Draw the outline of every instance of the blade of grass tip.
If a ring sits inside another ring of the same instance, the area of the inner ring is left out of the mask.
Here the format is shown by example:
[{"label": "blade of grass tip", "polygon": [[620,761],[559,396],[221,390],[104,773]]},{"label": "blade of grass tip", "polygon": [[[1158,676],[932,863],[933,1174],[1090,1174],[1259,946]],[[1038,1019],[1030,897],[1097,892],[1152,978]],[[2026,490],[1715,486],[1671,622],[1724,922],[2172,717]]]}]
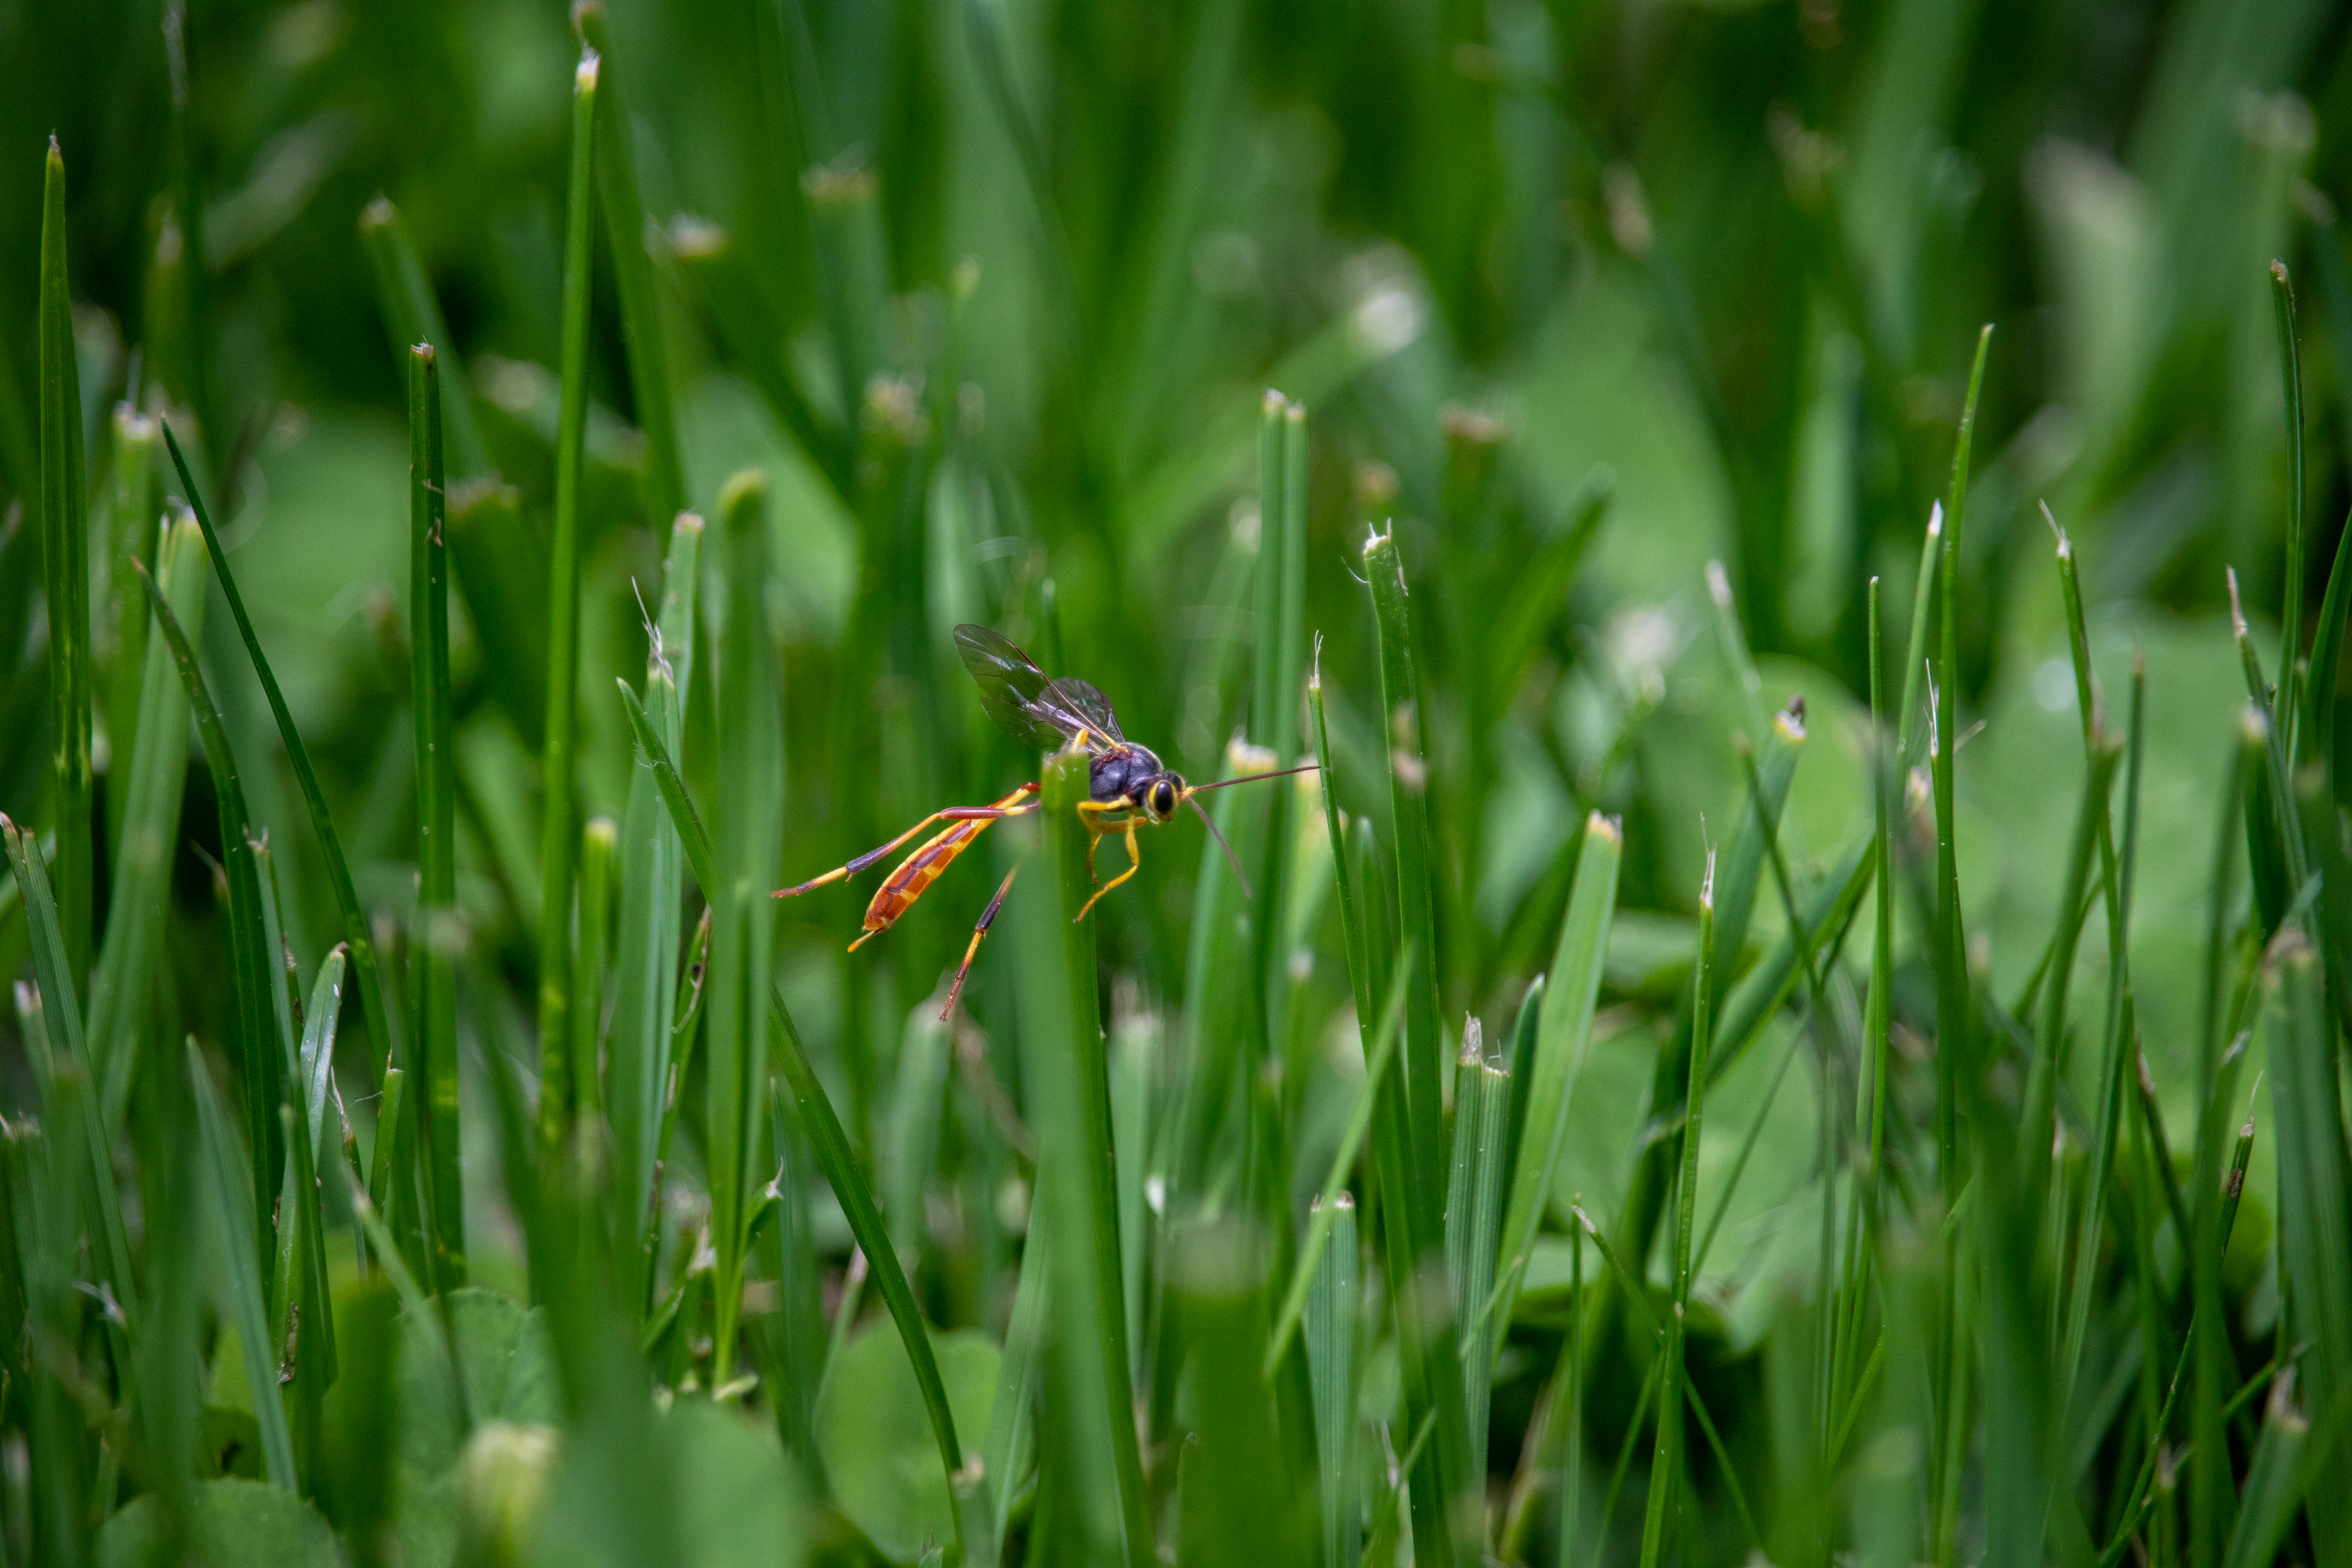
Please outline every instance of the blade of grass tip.
[{"label": "blade of grass tip", "polygon": [[[125,561],[156,559],[160,517],[155,481],[156,424],[127,402],[113,409],[113,457],[108,500],[107,558],[100,565],[112,621],[110,658],[102,676],[105,688],[104,714],[113,762],[110,770],[113,778],[135,778],[138,715],[146,663],[148,613],[143,596],[128,576]],[[122,816],[109,822],[110,847],[120,858]]]},{"label": "blade of grass tip", "polygon": [[[840,1203],[855,1241],[865,1251],[912,1365],[952,1491],[961,1495],[980,1478],[968,1475],[928,1331],[888,1239],[887,1227],[829,1097],[816,1075],[790,1013],[772,983],[767,994],[768,1040],[819,1165]],[[653,773],[696,880],[706,891],[717,885],[716,858],[709,836],[661,738],[655,732],[642,705],[625,680],[617,683],[640,752]]]},{"label": "blade of grass tip", "polygon": [[1461,1319],[1466,1420],[1470,1443],[1470,1476],[1482,1487],[1487,1468],[1493,1364],[1510,1316],[1510,1303],[1491,1297],[1496,1261],[1511,1084],[1507,1068],[1483,1061],[1463,1064],[1474,1099],[1485,1101],[1477,1121],[1477,1142],[1470,1152],[1471,1174],[1465,1270],[1457,1313]]},{"label": "blade of grass tip", "polygon": [[424,1194],[431,1239],[431,1271],[438,1292],[460,1287],[466,1277],[455,972],[465,941],[456,902],[454,721],[450,673],[446,492],[437,353],[432,343],[418,343],[409,352],[407,381],[410,432],[410,572],[409,618],[419,879],[414,940],[416,1049],[411,1058],[421,1091],[415,1107],[426,1172]]},{"label": "blade of grass tip", "polygon": [[248,1383],[251,1405],[260,1431],[266,1479],[290,1493],[299,1490],[289,1431],[277,1377],[278,1360],[268,1342],[260,1274],[251,1249],[237,1243],[255,1233],[257,1220],[249,1204],[253,1184],[243,1152],[223,1112],[199,1048],[192,1037],[185,1045],[185,1063],[194,1087],[197,1125],[205,1163],[205,1194],[228,1284],[230,1325],[237,1336]]},{"label": "blade of grass tip", "polygon": [[58,846],[56,853],[58,906],[69,973],[77,994],[87,990],[93,943],[91,699],[87,499],[79,369],[72,325],[67,246],[65,170],[60,148],[53,134],[47,152],[40,238],[38,315],[41,540],[49,637],[50,732]]},{"label": "blade of grass tip", "polygon": [[1531,1078],[1513,1091],[1526,1097],[1525,1134],[1511,1180],[1500,1233],[1497,1290],[1502,1300],[1515,1300],[1550,1194],[1565,1143],[1570,1103],[1589,1047],[1622,858],[1622,835],[1617,820],[1596,813],[1589,816],[1569,908],[1543,995]]},{"label": "blade of grass tip", "polygon": [[[361,903],[309,754],[247,615],[215,525],[168,420],[159,421],[162,437],[179,477],[187,506],[201,531],[217,581],[269,706],[317,834],[352,956],[364,1017],[373,1047],[394,1058],[404,1048],[392,1023],[368,918]],[[184,681],[194,675],[193,660],[182,661],[173,650]],[[207,701],[194,701],[200,725]]]},{"label": "blade of grass tip", "polygon": [[1326,1568],[1354,1568],[1362,1554],[1362,1518],[1355,1460],[1357,1436],[1355,1375],[1360,1289],[1357,1215],[1352,1195],[1342,1190],[1327,1204],[1319,1196],[1310,1215],[1310,1227],[1328,1210],[1330,1240],[1314,1275],[1306,1320],[1305,1341],[1314,1406]]},{"label": "blade of grass tip", "polygon": [[1933,503],[1923,541],[1907,638],[1903,691],[1896,713],[1895,761],[1897,773],[1912,765],[1917,717],[1923,710],[1920,701],[1920,681],[1927,664],[1927,632],[1936,602],[1934,593],[1942,558],[1943,509],[1940,501]]},{"label": "blade of grass tip", "polygon": [[[283,1150],[276,1108],[283,1097],[281,1054],[276,1041],[272,987],[280,984],[263,931],[261,897],[242,786],[223,720],[205,686],[195,655],[167,599],[142,566],[136,569],[182,679],[214,783],[229,892],[229,940],[238,1026],[238,1049],[253,1159],[253,1213],[268,1212],[275,1197]],[[257,1266],[270,1256],[270,1238],[266,1231],[253,1234]]]},{"label": "blade of grass tip", "polygon": [[1024,1082],[1033,1098],[1030,1118],[1041,1148],[1037,1193],[1054,1239],[1049,1255],[1059,1328],[1046,1384],[1047,1410],[1071,1458],[1081,1468],[1062,1496],[1078,1508],[1076,1524],[1097,1558],[1122,1556],[1132,1564],[1152,1561],[1127,1354],[1109,1110],[1099,1022],[1094,927],[1075,919],[1089,894],[1085,830],[1076,807],[1089,793],[1085,754],[1070,751],[1050,760],[1042,773],[1045,890],[1016,904],[1015,937],[1024,979],[1019,993]]},{"label": "blade of grass tip", "polygon": [[[91,988],[88,1037],[98,1079],[102,1124],[110,1133],[122,1126],[138,1056],[139,1029],[162,957],[171,898],[170,878],[178,840],[186,771],[187,700],[165,646],[159,639],[145,646],[137,723],[156,743],[136,751],[123,773],[117,856],[105,930]],[[184,514],[160,539],[159,566],[163,592],[186,624],[199,626],[204,605],[203,545],[194,521]],[[137,599],[142,630],[151,613],[132,577],[126,585]]]},{"label": "blade of grass tip", "polygon": [[1642,1568],[1654,1568],[1664,1548],[1669,1516],[1676,1511],[1682,1463],[1677,1442],[1681,1430],[1684,1340],[1694,1252],[1696,1188],[1706,1084],[1707,1046],[1711,1036],[1708,1014],[1714,896],[1714,854],[1710,851],[1698,902],[1696,943],[1693,984],[1694,1030],[1682,1156],[1675,1251],[1675,1295],[1667,1330],[1657,1429],[1641,1552]]},{"label": "blade of grass tip", "polygon": [[[624,1206],[624,1226],[639,1239],[629,1300],[643,1301],[650,1284],[644,1244],[653,1231],[660,1135],[671,1068],[683,881],[683,856],[649,770],[632,769],[621,833],[620,925],[614,958],[615,1002],[609,1046],[614,1193]],[[649,718],[675,752],[683,735],[678,680],[690,678],[702,521],[692,513],[681,513],[672,526],[658,619],[650,631],[644,698]]]},{"label": "blade of grass tip", "polygon": [[2079,715],[2086,756],[2094,750],[2099,718],[2099,706],[2087,637],[2087,624],[2074,552],[2071,541],[2044,502],[2040,509],[2054,537],[2054,556],[2059,573]]},{"label": "blade of grass tip", "polygon": [[[1965,934],[1958,882],[1953,771],[1958,679],[1958,565],[1974,426],[1991,331],[1990,323],[1980,331],[1955,446],[1938,579],[1940,638],[1930,697],[1933,707],[1927,741],[1937,839],[1935,971],[1937,1000],[1936,1131],[1939,1190],[1947,1215],[1957,1210],[1966,1177],[1961,1157],[1958,1100],[1963,1077],[1973,1071]],[[1945,1418],[1940,1427],[1929,1512],[1939,1553],[1957,1525],[1959,1411],[1968,1391],[1958,1385],[1965,1342],[1958,1331],[1964,1291],[1958,1258],[1958,1231],[1950,1230],[1946,1240],[1945,1339],[1936,1359],[1937,1378],[1930,1403]]]},{"label": "blade of grass tip", "polygon": [[718,837],[719,884],[705,887],[713,909],[705,1113],[707,1168],[716,1260],[716,1379],[725,1381],[731,1365],[764,1113],[759,1091],[766,1073],[761,999],[769,993],[775,903],[769,898],[780,856],[778,809],[783,795],[782,722],[766,590],[769,573],[763,472],[750,468],[730,479],[720,497],[721,548],[729,592],[718,688],[719,731]]},{"label": "blade of grass tip", "polygon": [[604,210],[636,422],[646,442],[646,470],[650,497],[659,516],[671,517],[687,508],[687,488],[679,451],[675,395],[646,241],[647,224],[638,182],[633,129],[620,83],[614,77],[609,26],[603,0],[575,0],[572,20],[584,46],[600,60],[599,110],[603,118],[596,159],[597,190]]},{"label": "blade of grass tip", "polygon": [[[1399,930],[1416,967],[1407,997],[1403,1060],[1407,1108],[1418,1168],[1433,1173],[1445,1168],[1439,1079],[1442,1045],[1433,906],[1435,869],[1432,857],[1427,808],[1429,776],[1423,744],[1418,685],[1411,645],[1409,595],[1400,547],[1392,525],[1389,532],[1370,535],[1361,552],[1365,575],[1370,579],[1379,633],[1382,710],[1390,762],[1391,842],[1397,858]],[[1418,1198],[1428,1208],[1426,1232],[1441,1232],[1443,1190],[1433,1183]],[[1441,1415],[1436,1451],[1440,1475],[1451,1481],[1445,1417]]]},{"label": "blade of grass tip", "polygon": [[561,398],[556,448],[556,492],[549,591],[550,620],[546,731],[541,778],[541,918],[538,946],[541,1138],[550,1149],[559,1142],[570,1110],[568,1075],[574,866],[578,837],[574,825],[575,699],[579,658],[581,488],[587,411],[588,319],[591,291],[593,144],[598,57],[585,50],[575,73],[561,324]]},{"label": "blade of grass tip", "polygon": [[2281,672],[2277,708],[2284,732],[2286,755],[2291,761],[2299,754],[2298,666],[2302,657],[2301,627],[2306,578],[2303,392],[2295,326],[2293,286],[2284,262],[2274,259],[2268,266],[2278,341],[2285,425],[2288,479],[2288,509],[2282,612]]},{"label": "blade of grass tip", "polygon": [[[110,1155],[91,1084],[90,1066],[57,908],[36,845],[2,813],[0,833],[24,905],[50,1064],[41,1075],[44,1090],[54,1090],[57,1076],[70,1069],[83,1087],[75,1099],[76,1139],[89,1163],[83,1173],[91,1223],[91,1254],[110,1307],[105,1315],[110,1348],[120,1367],[127,1369],[137,1297]],[[42,1112],[56,1121],[69,1109],[48,1099]]]},{"label": "blade of grass tip", "polygon": [[1365,1081],[1360,1091],[1314,1206],[1309,1226],[1262,1360],[1261,1377],[1271,1382],[1307,1308],[1321,1261],[1338,1219],[1340,1200],[1373,1120],[1374,1110],[1396,1047],[1405,998],[1404,973],[1401,970],[1390,988],[1370,1046]]},{"label": "blade of grass tip", "polygon": [[[2285,1004],[2284,1026],[2273,1034],[2271,1099],[2278,1151],[2279,1238],[2290,1313],[2284,1341],[2309,1344],[2300,1368],[2308,1384],[2312,1409],[2327,1411],[2352,1388],[2352,1165],[2347,1161],[2335,1058],[2333,1020],[2327,1010],[2320,966],[2308,942],[2296,933],[2281,938],[2276,961]],[[2352,1499],[2340,1489],[2325,1489],[2309,1500],[2313,1536],[2317,1542],[2352,1543]],[[2327,1461],[2335,1474],[2346,1474],[2340,1453]],[[2336,1546],[2322,1551],[2321,1563],[2333,1563]]]},{"label": "blade of grass tip", "polygon": [[[363,208],[357,225],[375,283],[378,304],[396,353],[405,357],[417,343],[428,344],[457,366],[455,344],[423,262],[400,210],[387,198],[379,195]],[[480,479],[492,471],[476,421],[471,394],[463,374],[457,374],[443,386],[443,419],[451,470],[461,479]]]}]

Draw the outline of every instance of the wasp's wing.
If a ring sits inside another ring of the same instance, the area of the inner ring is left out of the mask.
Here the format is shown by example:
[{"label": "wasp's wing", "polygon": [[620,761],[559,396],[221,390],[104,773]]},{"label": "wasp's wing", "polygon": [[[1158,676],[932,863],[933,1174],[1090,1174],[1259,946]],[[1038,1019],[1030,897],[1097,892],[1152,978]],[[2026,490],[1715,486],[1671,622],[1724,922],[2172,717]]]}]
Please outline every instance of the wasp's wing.
[{"label": "wasp's wing", "polygon": [[1072,684],[1085,688],[1108,717],[1108,707],[1090,685],[1050,680],[1027,655],[992,628],[965,623],[955,628],[954,637],[961,658],[978,686],[984,711],[1002,729],[1017,740],[1041,750],[1055,750],[1084,731],[1096,731],[1096,722],[1067,690]]},{"label": "wasp's wing", "polygon": [[1091,683],[1071,676],[1051,680],[1042,700],[1056,711],[1077,717],[1089,735],[1091,750],[1107,750],[1108,743],[1123,743],[1124,738],[1108,698]]}]

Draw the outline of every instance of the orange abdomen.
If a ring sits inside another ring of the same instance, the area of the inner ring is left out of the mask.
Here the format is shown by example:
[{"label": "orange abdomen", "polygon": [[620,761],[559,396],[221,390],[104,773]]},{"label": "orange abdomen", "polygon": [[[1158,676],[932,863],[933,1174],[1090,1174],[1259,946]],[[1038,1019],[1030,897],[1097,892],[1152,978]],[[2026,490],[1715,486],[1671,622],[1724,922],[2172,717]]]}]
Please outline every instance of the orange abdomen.
[{"label": "orange abdomen", "polygon": [[[864,916],[864,932],[851,945],[851,949],[892,926],[922,895],[930,885],[995,818],[992,817],[956,821],[925,843],[893,869],[872,899]],[[1010,810],[1036,790],[1034,784],[1025,784],[995,804],[995,810]]]}]

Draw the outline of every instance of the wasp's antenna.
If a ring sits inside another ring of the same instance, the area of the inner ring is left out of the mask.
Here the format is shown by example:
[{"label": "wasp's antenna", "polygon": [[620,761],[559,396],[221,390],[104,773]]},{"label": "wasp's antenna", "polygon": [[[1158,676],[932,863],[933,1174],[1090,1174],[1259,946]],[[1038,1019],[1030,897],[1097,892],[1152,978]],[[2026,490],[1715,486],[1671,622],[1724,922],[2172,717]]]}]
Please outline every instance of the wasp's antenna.
[{"label": "wasp's antenna", "polygon": [[1201,785],[1188,786],[1188,795],[1206,792],[1314,771],[1318,768],[1319,763],[1311,762],[1300,765],[1280,770],[1249,773]]},{"label": "wasp's antenna", "polygon": [[1246,898],[1254,900],[1254,895],[1244,871],[1230,844],[1205,810],[1199,805],[1196,797],[1201,788],[1187,789],[1185,799],[1221,847]]}]

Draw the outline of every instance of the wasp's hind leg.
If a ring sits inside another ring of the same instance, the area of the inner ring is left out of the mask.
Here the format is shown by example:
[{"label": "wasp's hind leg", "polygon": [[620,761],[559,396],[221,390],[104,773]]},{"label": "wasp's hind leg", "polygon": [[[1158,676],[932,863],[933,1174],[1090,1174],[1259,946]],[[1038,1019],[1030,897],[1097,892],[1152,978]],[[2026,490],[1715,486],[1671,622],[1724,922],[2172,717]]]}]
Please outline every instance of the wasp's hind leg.
[{"label": "wasp's hind leg", "polygon": [[1021,804],[1038,790],[1037,784],[1024,784],[991,806],[954,807],[932,813],[889,841],[820,876],[793,887],[773,890],[771,896],[780,899],[794,897],[849,878],[871,867],[938,822],[988,822],[1035,809],[1034,804]]},{"label": "wasp's hind leg", "polygon": [[1108,882],[1097,888],[1075,917],[1073,923],[1081,922],[1101,899],[1134,876],[1139,868],[1139,854],[1137,838],[1137,821],[1131,817],[1125,826],[1125,843],[1130,860],[1129,867]]},{"label": "wasp's hind leg", "polygon": [[981,946],[1009,892],[1020,868],[1017,862],[1005,878],[980,917],[939,1016],[943,1021],[948,1018],[961,994]]}]

